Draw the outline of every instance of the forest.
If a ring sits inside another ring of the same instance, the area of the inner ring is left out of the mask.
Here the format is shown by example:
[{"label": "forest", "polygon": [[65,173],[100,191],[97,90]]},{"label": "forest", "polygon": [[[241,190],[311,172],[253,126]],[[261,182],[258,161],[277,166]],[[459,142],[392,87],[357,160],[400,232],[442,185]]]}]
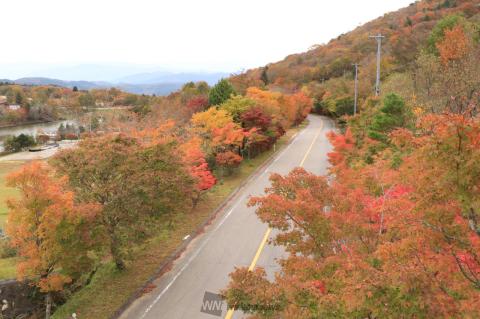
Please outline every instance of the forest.
[{"label": "forest", "polygon": [[74,118],[78,119],[89,110],[103,108],[132,108],[138,111],[157,103],[156,100],[163,97],[130,94],[115,88],[105,89],[79,90],[75,86],[73,89],[55,86],[31,86],[14,84],[7,82],[0,82],[0,126],[13,126],[23,124],[54,121],[65,118]]}]

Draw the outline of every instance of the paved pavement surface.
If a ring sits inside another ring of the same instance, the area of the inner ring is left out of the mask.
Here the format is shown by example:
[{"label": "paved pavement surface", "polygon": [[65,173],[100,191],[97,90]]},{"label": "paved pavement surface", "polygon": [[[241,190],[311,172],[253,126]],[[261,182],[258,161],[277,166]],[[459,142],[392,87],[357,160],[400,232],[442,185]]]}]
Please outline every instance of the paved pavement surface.
[{"label": "paved pavement surface", "polygon": [[[301,166],[315,174],[325,174],[327,166],[327,153],[332,149],[325,134],[334,128],[333,122],[327,118],[311,115],[308,126],[300,132],[286,148],[278,154],[274,161],[247,184],[202,235],[192,241],[183,255],[173,264],[172,269],[154,282],[156,288],[135,301],[122,315],[121,319],[178,319],[182,318],[195,319],[207,319],[224,318],[227,313],[226,304],[222,303],[221,312],[215,307],[214,296],[209,307],[204,303],[205,292],[216,293],[225,288],[229,281],[228,274],[232,272],[235,266],[250,266],[257,253],[268,228],[256,216],[253,208],[247,208],[246,204],[249,197],[263,194],[265,188],[269,186],[269,176],[272,172],[286,174],[296,167]],[[265,267],[269,278],[273,278],[275,272],[279,270],[276,260],[284,255],[283,248],[266,244],[261,252],[255,267]],[[233,318],[244,318],[242,312],[234,311]],[[210,313],[201,312],[202,308]]]},{"label": "paved pavement surface", "polygon": [[76,146],[77,141],[60,141],[58,147],[53,147],[42,151],[36,152],[25,151],[21,152],[14,153],[3,156],[0,157],[0,161],[20,161],[41,160],[46,159],[56,154],[60,150],[72,148]]}]

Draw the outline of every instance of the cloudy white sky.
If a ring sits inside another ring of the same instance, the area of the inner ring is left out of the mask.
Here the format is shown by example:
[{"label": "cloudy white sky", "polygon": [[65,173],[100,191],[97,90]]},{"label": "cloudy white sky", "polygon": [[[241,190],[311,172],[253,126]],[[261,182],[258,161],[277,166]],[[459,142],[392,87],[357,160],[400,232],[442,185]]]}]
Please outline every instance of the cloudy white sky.
[{"label": "cloudy white sky", "polygon": [[14,78],[19,76],[36,75],[43,70],[57,66],[71,66],[80,64],[125,65],[129,67],[133,64],[144,70],[141,66],[158,67],[174,70],[238,71],[242,69],[259,66],[282,59],[288,54],[306,51],[311,45],[323,43],[338,35],[385,13],[408,5],[412,0],[244,0],[84,0],[80,1],[64,0],[2,0],[2,35],[0,39],[0,77]]}]

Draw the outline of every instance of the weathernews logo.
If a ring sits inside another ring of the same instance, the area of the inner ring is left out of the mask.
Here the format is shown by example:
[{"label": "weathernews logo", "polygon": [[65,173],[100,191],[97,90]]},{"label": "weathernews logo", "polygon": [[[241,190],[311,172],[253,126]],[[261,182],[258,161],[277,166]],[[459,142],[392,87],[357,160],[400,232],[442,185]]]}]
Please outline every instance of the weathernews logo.
[{"label": "weathernews logo", "polygon": [[204,295],[202,305],[200,311],[203,313],[221,317],[224,309],[226,309],[226,304],[223,300],[221,295],[213,293],[206,291]]}]

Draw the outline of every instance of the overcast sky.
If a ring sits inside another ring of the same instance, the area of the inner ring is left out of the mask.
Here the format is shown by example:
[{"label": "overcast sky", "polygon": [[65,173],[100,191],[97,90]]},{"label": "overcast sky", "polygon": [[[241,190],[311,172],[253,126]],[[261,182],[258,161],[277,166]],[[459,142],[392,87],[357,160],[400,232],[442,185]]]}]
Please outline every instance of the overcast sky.
[{"label": "overcast sky", "polygon": [[289,54],[306,51],[311,45],[324,43],[333,38],[385,13],[408,5],[412,0],[259,0],[102,0],[8,0],[2,2],[1,18],[2,32],[0,39],[0,77],[15,77],[27,75],[29,71],[60,65],[93,64],[131,64],[155,66],[175,70],[238,71],[242,69],[260,66],[282,59]]}]

